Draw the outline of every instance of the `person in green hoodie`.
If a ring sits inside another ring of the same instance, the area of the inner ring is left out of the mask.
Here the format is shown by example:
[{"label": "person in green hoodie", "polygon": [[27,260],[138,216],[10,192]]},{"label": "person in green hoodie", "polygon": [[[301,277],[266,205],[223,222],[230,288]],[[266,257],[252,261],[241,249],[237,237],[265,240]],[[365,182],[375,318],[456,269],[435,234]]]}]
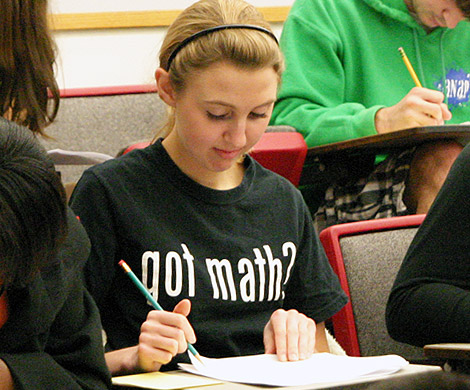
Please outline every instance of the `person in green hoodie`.
[{"label": "person in green hoodie", "polygon": [[[281,46],[286,58],[286,69],[271,120],[272,125],[291,125],[303,134],[309,147],[426,125],[441,125],[445,123],[460,123],[470,120],[470,24],[464,20],[470,18],[470,0],[296,0],[284,25],[281,38]],[[433,142],[420,147],[391,154],[384,160],[377,159],[355,179],[332,183],[327,190],[315,217],[319,228],[342,222],[379,218],[411,213],[426,213],[433,201],[462,146],[455,142]],[[415,69],[423,87],[416,87],[398,51],[398,47],[403,47]],[[347,161],[350,167],[361,162]]]}]

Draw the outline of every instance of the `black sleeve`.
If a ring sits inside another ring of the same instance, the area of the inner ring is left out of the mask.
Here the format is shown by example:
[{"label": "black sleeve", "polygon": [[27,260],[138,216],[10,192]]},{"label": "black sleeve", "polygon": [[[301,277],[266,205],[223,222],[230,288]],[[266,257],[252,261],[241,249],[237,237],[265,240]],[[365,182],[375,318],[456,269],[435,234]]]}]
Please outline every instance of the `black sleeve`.
[{"label": "black sleeve", "polygon": [[466,147],[456,161],[450,172],[446,181],[427,216],[414,239],[406,255],[395,282],[387,305],[386,316],[388,331],[393,338],[399,341],[419,346],[432,343],[447,342],[470,342],[470,266],[470,148]]},{"label": "black sleeve", "polygon": [[20,389],[35,390],[53,389],[58,390],[97,390],[111,388],[110,375],[106,366],[102,344],[101,329],[97,307],[84,287],[79,277],[76,281],[69,295],[51,327],[49,336],[44,352],[13,354],[2,354],[2,358],[10,369],[16,388]]},{"label": "black sleeve", "polygon": [[116,241],[115,227],[113,217],[112,207],[109,203],[105,190],[97,176],[92,171],[85,171],[82,177],[77,184],[71,198],[70,205],[79,218],[86,231],[91,242],[91,249],[89,257],[84,270],[86,286],[101,310],[105,298],[115,276],[116,260],[116,249],[118,245]]}]

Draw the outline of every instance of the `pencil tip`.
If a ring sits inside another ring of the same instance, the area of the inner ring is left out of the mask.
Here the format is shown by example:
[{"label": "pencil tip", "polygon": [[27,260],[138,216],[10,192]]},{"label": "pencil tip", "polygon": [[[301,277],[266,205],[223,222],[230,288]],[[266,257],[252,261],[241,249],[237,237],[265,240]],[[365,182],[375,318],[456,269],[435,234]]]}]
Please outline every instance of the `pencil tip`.
[{"label": "pencil tip", "polygon": [[196,353],[195,356],[202,365],[204,365],[204,362],[203,362],[199,353]]}]

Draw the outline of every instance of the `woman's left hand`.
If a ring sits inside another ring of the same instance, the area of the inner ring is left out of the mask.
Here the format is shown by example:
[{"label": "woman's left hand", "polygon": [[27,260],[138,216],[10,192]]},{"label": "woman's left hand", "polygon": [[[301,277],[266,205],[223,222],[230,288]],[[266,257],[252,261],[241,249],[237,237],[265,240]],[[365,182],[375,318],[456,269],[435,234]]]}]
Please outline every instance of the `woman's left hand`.
[{"label": "woman's left hand", "polygon": [[265,353],[270,354],[277,354],[279,361],[293,361],[308,359],[315,351],[316,333],[316,324],[312,319],[293,309],[287,311],[282,309],[278,309],[272,314],[270,319],[264,329],[264,339]]}]

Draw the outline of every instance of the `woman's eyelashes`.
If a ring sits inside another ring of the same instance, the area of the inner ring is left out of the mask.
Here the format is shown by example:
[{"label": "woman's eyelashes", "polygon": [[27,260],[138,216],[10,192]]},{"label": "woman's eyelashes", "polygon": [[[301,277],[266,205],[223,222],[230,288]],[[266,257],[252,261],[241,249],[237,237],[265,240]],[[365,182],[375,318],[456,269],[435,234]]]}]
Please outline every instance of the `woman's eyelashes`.
[{"label": "woman's eyelashes", "polygon": [[251,112],[250,115],[251,118],[256,119],[260,119],[267,118],[267,114],[265,113],[261,113]]},{"label": "woman's eyelashes", "polygon": [[[214,114],[209,111],[207,111],[207,115],[209,119],[216,120],[228,120],[232,118],[232,114],[231,113],[219,114]],[[267,118],[267,113],[261,113],[251,112],[248,117],[251,119],[260,119]]]},{"label": "woman's eyelashes", "polygon": [[209,119],[218,120],[230,119],[231,116],[230,113],[220,114],[214,114],[208,111],[207,112],[207,117],[208,115]]}]

